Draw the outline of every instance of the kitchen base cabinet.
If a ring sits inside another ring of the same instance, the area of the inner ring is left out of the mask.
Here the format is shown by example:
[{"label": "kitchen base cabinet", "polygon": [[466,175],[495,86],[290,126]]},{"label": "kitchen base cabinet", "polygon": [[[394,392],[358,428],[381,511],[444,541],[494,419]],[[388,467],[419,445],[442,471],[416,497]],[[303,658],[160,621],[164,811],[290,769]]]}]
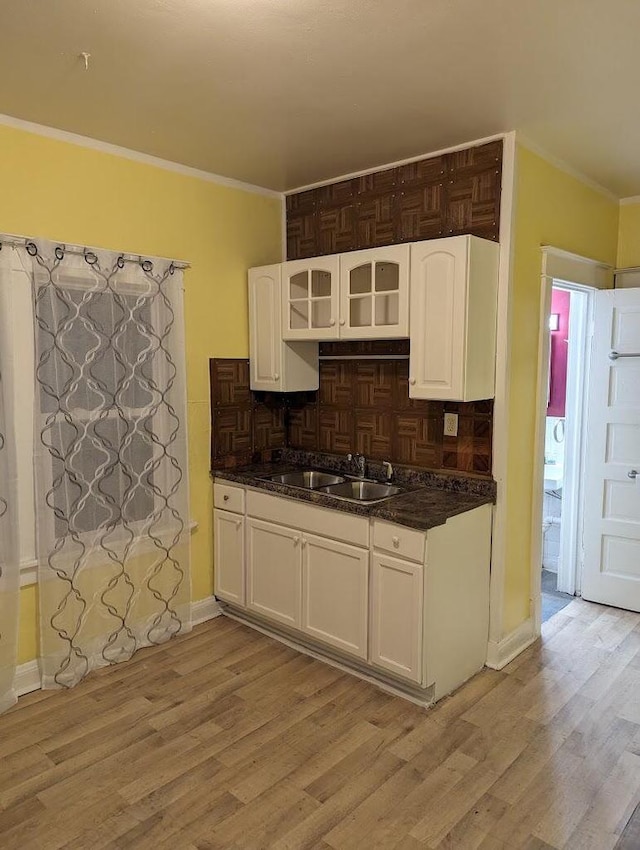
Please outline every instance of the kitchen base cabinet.
[{"label": "kitchen base cabinet", "polygon": [[[228,613],[289,643],[426,706],[453,691],[485,665],[488,641],[492,506],[487,504],[449,518],[444,524],[425,531],[318,506],[254,489],[232,487],[216,483],[214,491],[216,540],[216,593]],[[242,528],[246,531],[243,551]],[[232,511],[246,511],[246,517]]]},{"label": "kitchen base cabinet", "polygon": [[423,566],[379,553],[373,553],[372,560],[371,583],[372,594],[371,615],[371,663],[396,675],[420,684],[423,676]]},{"label": "kitchen base cabinet", "polygon": [[302,561],[303,579],[302,630],[312,637],[362,659],[367,659],[369,551],[326,538],[304,534],[302,540],[303,552]]},{"label": "kitchen base cabinet", "polygon": [[262,615],[285,625],[298,628],[301,621],[301,575],[300,536],[298,532],[292,529],[248,517],[247,522],[247,607]]}]

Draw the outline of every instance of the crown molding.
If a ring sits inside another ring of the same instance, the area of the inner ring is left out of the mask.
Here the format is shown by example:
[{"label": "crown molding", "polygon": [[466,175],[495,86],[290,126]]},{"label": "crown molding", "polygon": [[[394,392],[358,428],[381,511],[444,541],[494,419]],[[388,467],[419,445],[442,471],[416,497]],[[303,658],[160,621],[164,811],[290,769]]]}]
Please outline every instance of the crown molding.
[{"label": "crown molding", "polygon": [[284,194],[277,191],[213,173],[99,140],[17,118],[4,114],[0,114],[0,126],[5,126],[48,138],[108,154],[214,184],[271,198],[282,199]]},{"label": "crown molding", "polygon": [[621,206],[634,205],[640,205],[640,195],[635,195],[637,196],[633,196],[621,198],[619,202]]},{"label": "crown molding", "polygon": [[437,150],[395,161],[381,164],[357,171],[351,172],[285,191],[284,195],[286,196],[328,185],[350,179],[375,173],[415,162],[482,145],[490,142],[507,138],[514,131],[506,131],[500,133]]},{"label": "crown molding", "polygon": [[548,152],[548,151],[519,132],[517,132],[516,137],[518,144],[540,157],[553,166],[571,176],[585,185],[601,194],[610,200],[619,203],[620,199],[617,195],[562,159]]}]

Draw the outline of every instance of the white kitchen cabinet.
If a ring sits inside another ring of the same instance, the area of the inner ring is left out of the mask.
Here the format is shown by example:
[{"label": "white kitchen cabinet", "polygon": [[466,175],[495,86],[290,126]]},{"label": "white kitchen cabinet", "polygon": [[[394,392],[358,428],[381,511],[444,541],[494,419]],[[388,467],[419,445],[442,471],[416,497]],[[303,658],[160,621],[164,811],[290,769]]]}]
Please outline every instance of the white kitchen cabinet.
[{"label": "white kitchen cabinet", "polygon": [[287,262],[282,265],[282,339],[287,340],[315,340],[336,339],[339,334],[339,255],[328,256]]},{"label": "white kitchen cabinet", "polygon": [[254,390],[281,392],[291,392],[317,389],[319,384],[318,359],[318,342],[285,342],[282,337],[282,264],[275,264],[249,270],[248,282],[250,346],[250,387]]},{"label": "white kitchen cabinet", "polygon": [[423,565],[393,557],[380,552],[374,552],[372,558],[370,663],[417,683],[421,683],[423,674]]},{"label": "white kitchen cabinet", "polygon": [[277,622],[296,628],[301,626],[301,534],[293,529],[249,517],[247,521],[247,608]]},{"label": "white kitchen cabinet", "polygon": [[366,661],[367,655],[369,550],[319,536],[304,534],[302,538],[302,584],[303,590],[302,613],[302,630],[316,639]]},{"label": "white kitchen cabinet", "polygon": [[494,397],[495,375],[496,313],[499,251],[498,244],[472,236],[459,236],[411,244],[409,397],[438,400],[468,401]]},{"label": "white kitchen cabinet", "polygon": [[[426,704],[445,696],[481,669],[486,659],[488,638],[492,508],[489,503],[449,518],[445,523],[425,531],[284,497],[249,487],[245,488],[217,481],[213,489],[216,518],[216,594],[233,616],[282,638],[281,626],[287,626],[286,637],[303,651],[312,650],[342,663],[360,675],[365,674]],[[238,523],[245,508],[244,605],[241,588],[242,543]]]},{"label": "white kitchen cabinet", "polygon": [[404,244],[340,254],[340,302],[339,335],[340,339],[399,338],[408,336],[409,283],[410,246]]},{"label": "white kitchen cabinet", "polygon": [[216,597],[238,605],[245,606],[245,568],[244,545],[244,517],[238,514],[216,509],[214,513],[214,553],[215,561],[214,592]]}]

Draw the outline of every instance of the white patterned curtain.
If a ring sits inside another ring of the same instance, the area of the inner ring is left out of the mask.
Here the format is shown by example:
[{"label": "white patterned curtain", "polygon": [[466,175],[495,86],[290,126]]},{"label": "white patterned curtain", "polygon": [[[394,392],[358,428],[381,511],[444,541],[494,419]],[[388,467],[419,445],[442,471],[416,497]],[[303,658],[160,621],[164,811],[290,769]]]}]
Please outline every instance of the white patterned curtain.
[{"label": "white patterned curtain", "polygon": [[41,672],[44,687],[72,687],[94,668],[129,659],[138,648],[162,642],[190,628],[189,527],[182,298],[182,270],[169,261],[132,258],[106,251],[74,249],[39,241],[25,244],[31,271],[35,328],[35,434],[34,439]]},{"label": "white patterned curtain", "polygon": [[17,521],[16,463],[12,424],[13,399],[11,383],[12,379],[12,353],[8,342],[10,338],[8,325],[11,301],[11,281],[9,252],[0,250],[0,713],[14,704],[16,700],[14,685],[16,662],[19,607],[19,559]]}]

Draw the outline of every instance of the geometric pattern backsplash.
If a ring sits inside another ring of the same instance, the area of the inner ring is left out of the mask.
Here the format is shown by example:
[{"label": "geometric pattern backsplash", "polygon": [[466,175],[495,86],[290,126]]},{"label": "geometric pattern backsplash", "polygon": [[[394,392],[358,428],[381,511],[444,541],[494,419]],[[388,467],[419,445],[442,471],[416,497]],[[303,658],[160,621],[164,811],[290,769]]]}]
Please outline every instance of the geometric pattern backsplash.
[{"label": "geometric pattern backsplash", "polygon": [[[320,386],[317,392],[282,394],[253,393],[249,388],[248,360],[215,359],[211,361],[212,469],[270,459],[272,449],[286,447],[342,454],[358,451],[368,458],[434,470],[458,471],[487,477],[491,476],[493,400],[462,403],[415,400],[408,396],[408,359],[344,360],[320,360]],[[443,434],[445,412],[459,413],[458,437],[450,437]]]},{"label": "geometric pattern backsplash", "polygon": [[287,259],[292,260],[413,241],[465,234],[471,234],[498,242],[502,159],[502,140],[492,142],[315,188],[286,196]]}]

